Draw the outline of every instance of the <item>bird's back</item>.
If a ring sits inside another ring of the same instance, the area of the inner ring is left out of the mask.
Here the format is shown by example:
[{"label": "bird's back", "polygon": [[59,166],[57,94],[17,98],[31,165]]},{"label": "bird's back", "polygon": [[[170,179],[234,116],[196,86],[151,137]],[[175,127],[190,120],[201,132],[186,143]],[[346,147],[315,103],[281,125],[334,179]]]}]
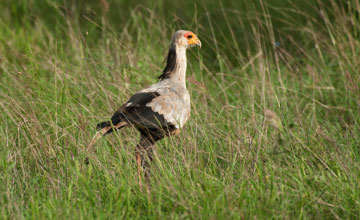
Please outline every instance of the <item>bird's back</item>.
[{"label": "bird's back", "polygon": [[114,119],[120,115],[125,116],[129,122],[136,125],[154,129],[154,128],[167,127],[173,127],[177,129],[182,128],[185,123],[188,119],[190,114],[190,99],[188,91],[182,86],[175,83],[170,80],[164,80],[138,92],[135,94],[119,109],[117,114],[114,114],[115,118]]}]

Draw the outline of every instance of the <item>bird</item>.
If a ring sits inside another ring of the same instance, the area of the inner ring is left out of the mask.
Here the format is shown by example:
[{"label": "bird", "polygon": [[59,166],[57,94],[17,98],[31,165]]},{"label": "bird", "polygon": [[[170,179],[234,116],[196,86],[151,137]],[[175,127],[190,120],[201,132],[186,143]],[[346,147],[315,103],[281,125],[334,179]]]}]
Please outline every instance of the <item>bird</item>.
[{"label": "bird", "polygon": [[111,133],[125,127],[131,126],[137,129],[140,133],[140,140],[136,147],[135,152],[140,190],[142,182],[141,175],[143,169],[145,173],[145,177],[149,175],[149,165],[148,161],[151,162],[153,158],[153,148],[156,142],[166,137],[178,135],[190,116],[190,96],[186,86],[186,77],[187,61],[186,52],[188,48],[195,46],[201,47],[201,41],[192,31],[178,30],[173,34],[168,52],[164,62],[166,64],[160,76],[158,77],[159,81],[137,92],[133,95],[114,113],[109,121],[98,123],[96,127],[97,131],[93,138],[88,146],[89,151],[97,140],[103,136]]}]

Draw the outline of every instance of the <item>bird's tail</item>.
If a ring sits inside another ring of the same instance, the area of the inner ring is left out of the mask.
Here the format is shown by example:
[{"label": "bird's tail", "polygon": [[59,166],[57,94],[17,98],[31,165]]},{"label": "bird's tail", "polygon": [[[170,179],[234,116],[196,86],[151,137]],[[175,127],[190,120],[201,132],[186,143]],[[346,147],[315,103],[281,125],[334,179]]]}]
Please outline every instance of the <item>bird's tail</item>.
[{"label": "bird's tail", "polygon": [[110,133],[114,130],[120,129],[126,125],[127,125],[127,122],[120,122],[117,124],[113,126],[112,125],[110,121],[105,121],[105,122],[98,123],[96,129],[98,130],[96,134],[93,137],[87,148],[88,150],[89,151],[90,151],[92,147],[97,141],[99,139],[103,136]]},{"label": "bird's tail", "polygon": [[111,126],[111,122],[109,121],[103,121],[105,122],[98,123],[96,127],[97,130],[101,130],[103,128]]}]

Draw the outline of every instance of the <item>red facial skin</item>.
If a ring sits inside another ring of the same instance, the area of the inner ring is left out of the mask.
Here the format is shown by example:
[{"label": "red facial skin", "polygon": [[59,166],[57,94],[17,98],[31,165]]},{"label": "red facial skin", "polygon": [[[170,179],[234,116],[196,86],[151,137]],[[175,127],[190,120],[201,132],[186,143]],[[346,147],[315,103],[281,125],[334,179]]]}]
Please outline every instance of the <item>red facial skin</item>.
[{"label": "red facial skin", "polygon": [[185,36],[183,37],[188,38],[188,36],[193,36],[193,33],[192,32],[188,32],[183,35]]}]

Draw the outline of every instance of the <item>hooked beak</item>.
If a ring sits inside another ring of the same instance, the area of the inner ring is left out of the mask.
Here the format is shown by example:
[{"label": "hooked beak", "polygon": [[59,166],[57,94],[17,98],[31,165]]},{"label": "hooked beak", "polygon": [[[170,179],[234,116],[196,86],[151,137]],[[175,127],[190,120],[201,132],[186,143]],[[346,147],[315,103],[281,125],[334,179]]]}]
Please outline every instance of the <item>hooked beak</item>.
[{"label": "hooked beak", "polygon": [[189,45],[194,46],[196,45],[200,47],[201,49],[201,42],[195,34],[189,41],[188,40]]},{"label": "hooked beak", "polygon": [[201,48],[201,42],[198,38],[195,44]]}]

